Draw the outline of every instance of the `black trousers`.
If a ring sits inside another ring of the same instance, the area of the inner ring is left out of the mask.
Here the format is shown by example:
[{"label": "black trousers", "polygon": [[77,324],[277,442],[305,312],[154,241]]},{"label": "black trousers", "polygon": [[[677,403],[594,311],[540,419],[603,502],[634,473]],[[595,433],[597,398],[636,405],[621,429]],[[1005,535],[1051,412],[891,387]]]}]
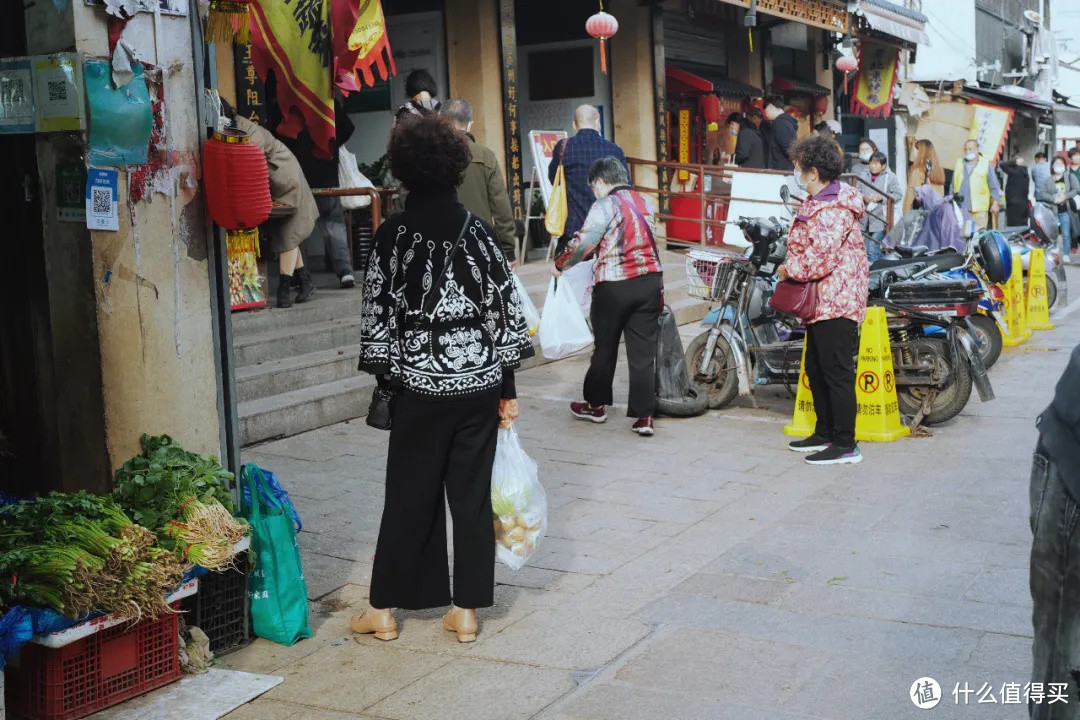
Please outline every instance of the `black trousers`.
[{"label": "black trousers", "polygon": [[858,351],[858,324],[846,317],[809,324],[806,330],[806,350],[805,371],[812,391],[817,420],[815,434],[841,447],[850,448],[856,446],[855,429],[857,405],[855,393],[856,371],[855,359]]},{"label": "black trousers", "polygon": [[1006,202],[1006,221],[1008,226],[1019,226],[1028,224],[1029,213],[1028,202],[1025,200],[1021,202]]},{"label": "black trousers", "polygon": [[629,280],[598,283],[594,288],[591,309],[591,318],[595,340],[595,347],[584,383],[584,400],[593,406],[608,406],[614,403],[612,385],[617,363],[620,338],[625,336],[630,378],[628,417],[641,418],[655,415],[655,364],[658,334],[658,321],[663,303],[663,281],[661,273],[654,273]]},{"label": "black trousers", "polygon": [[[478,397],[451,401],[431,401],[404,394],[396,400],[388,453],[385,501],[372,574],[370,600],[373,608],[422,609],[455,605],[465,608],[484,608],[493,605],[495,540],[490,494],[492,471],[496,449],[500,391]],[[454,591],[451,597],[448,569],[445,506],[448,502],[453,521],[454,568]]]}]

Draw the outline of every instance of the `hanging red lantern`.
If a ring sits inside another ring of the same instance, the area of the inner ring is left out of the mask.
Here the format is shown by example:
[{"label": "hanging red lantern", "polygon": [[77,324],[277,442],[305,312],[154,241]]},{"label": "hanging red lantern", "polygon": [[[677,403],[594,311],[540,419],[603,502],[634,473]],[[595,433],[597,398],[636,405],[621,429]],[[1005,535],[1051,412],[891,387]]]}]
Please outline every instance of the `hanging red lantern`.
[{"label": "hanging red lantern", "polygon": [[826,95],[815,95],[813,102],[813,110],[816,115],[824,115],[828,112],[829,97]]},{"label": "hanging red lantern", "polygon": [[600,55],[602,72],[607,75],[607,70],[605,41],[616,34],[618,30],[618,22],[615,17],[603,11],[603,5],[601,1],[601,11],[589,18],[586,23],[586,30],[590,36],[599,40],[600,44]]},{"label": "hanging red lantern", "polygon": [[248,44],[250,40],[250,26],[249,5],[255,0],[210,0],[209,11],[205,33],[205,39],[207,43],[232,43],[234,40],[242,44]]},{"label": "hanging red lantern", "polygon": [[702,96],[699,101],[702,115],[706,123],[719,123],[721,119],[722,109],[720,99],[714,94],[708,94]]},{"label": "hanging red lantern", "polygon": [[204,147],[203,153],[205,186],[208,209],[214,222],[229,231],[239,231],[254,228],[268,220],[272,207],[269,185],[269,174],[265,156],[261,148],[252,142],[249,136],[237,130],[230,130],[222,132],[216,132]]},{"label": "hanging red lantern", "polygon": [[848,94],[848,74],[858,69],[858,61],[852,56],[848,56],[844,55],[836,60],[836,69],[844,72],[844,93]]}]

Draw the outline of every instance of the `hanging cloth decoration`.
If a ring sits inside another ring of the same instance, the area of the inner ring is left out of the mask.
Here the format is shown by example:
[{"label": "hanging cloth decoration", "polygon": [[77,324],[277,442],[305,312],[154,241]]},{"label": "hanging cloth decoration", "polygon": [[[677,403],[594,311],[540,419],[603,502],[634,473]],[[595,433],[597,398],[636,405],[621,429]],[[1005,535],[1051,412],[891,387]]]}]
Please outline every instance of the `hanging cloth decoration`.
[{"label": "hanging cloth decoration", "polygon": [[898,76],[899,48],[869,40],[861,40],[859,44],[859,71],[850,105],[850,113],[870,117],[889,117],[892,109],[892,100]]},{"label": "hanging cloth decoration", "polygon": [[589,18],[586,23],[586,31],[590,36],[599,40],[601,65],[602,72],[607,75],[607,67],[605,41],[616,34],[619,26],[617,19],[603,10],[603,1],[600,5],[600,11]]},{"label": "hanging cloth decoration", "polygon": [[381,0],[365,0],[362,4],[357,22],[348,40],[348,48],[358,53],[355,66],[364,85],[374,86],[376,82],[373,68],[377,70],[380,81],[387,81],[389,74],[396,74],[396,65],[391,52]]},{"label": "hanging cloth decoration", "polygon": [[254,0],[211,0],[205,33],[206,43],[231,43],[235,41],[241,44],[248,44],[250,40],[250,25],[249,6]]}]

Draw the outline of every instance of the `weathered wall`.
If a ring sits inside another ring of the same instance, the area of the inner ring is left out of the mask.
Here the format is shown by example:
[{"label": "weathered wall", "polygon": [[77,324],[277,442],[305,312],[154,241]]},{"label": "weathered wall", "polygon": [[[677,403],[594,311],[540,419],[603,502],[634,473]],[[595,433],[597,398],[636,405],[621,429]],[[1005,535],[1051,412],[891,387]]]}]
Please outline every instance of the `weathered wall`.
[{"label": "weathered wall", "polygon": [[492,0],[448,0],[445,16],[450,89],[450,96],[464,98],[472,105],[474,113],[473,133],[479,143],[485,145],[494,151],[501,167],[505,169],[505,156],[503,110],[502,65],[496,1]]},{"label": "weathered wall", "polygon": [[[636,0],[613,0],[610,4],[610,12],[619,19],[620,26],[618,34],[610,40],[610,54],[609,63],[612,80],[612,103],[614,110],[614,140],[624,151],[627,156],[656,161],[656,126],[653,63],[652,8],[639,6]],[[638,174],[638,183],[656,188],[656,174],[651,171]]]}]

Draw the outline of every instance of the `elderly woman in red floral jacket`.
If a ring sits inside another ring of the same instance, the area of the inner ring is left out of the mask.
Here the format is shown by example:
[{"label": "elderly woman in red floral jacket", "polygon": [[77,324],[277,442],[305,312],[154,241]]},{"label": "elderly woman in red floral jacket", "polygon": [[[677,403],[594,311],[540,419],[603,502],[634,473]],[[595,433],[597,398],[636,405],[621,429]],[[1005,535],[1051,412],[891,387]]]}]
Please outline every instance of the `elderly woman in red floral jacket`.
[{"label": "elderly woman in red floral jacket", "polygon": [[794,221],[788,237],[787,259],[778,272],[779,278],[803,282],[818,282],[816,315],[807,321],[805,370],[814,399],[818,423],[812,436],[788,445],[793,451],[811,453],[807,458],[809,464],[848,464],[861,462],[862,457],[855,440],[856,404],[855,389],[859,326],[865,318],[868,288],[868,262],[859,222],[864,213],[864,202],[859,192],[838,180],[844,165],[843,157],[834,143],[822,137],[810,137],[797,144],[791,152],[797,182],[808,194]]}]

